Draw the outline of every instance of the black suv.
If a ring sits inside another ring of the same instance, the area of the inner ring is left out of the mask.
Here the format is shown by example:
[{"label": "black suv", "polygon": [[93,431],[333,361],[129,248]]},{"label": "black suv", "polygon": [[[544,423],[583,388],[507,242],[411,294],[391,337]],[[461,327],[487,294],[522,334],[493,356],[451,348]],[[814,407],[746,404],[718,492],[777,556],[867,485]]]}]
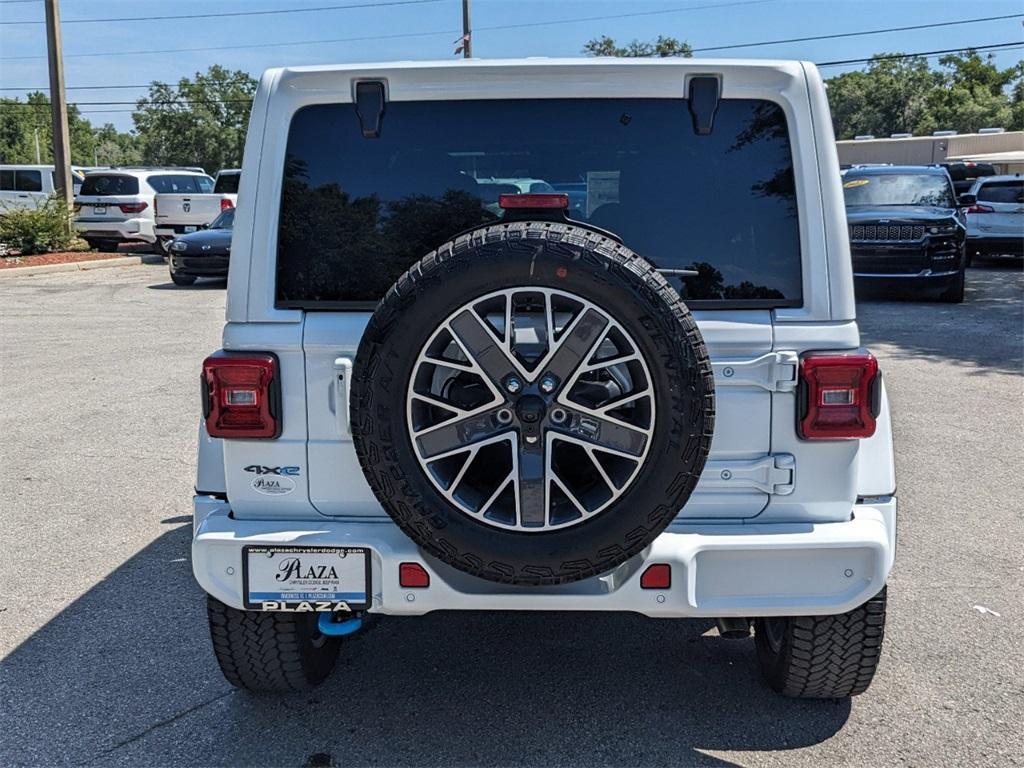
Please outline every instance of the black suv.
[{"label": "black suv", "polygon": [[961,303],[964,295],[966,219],[963,206],[972,202],[966,194],[957,200],[949,174],[942,167],[908,166],[853,167],[843,173],[843,182],[854,275],[858,280],[896,284],[938,295],[940,301]]}]

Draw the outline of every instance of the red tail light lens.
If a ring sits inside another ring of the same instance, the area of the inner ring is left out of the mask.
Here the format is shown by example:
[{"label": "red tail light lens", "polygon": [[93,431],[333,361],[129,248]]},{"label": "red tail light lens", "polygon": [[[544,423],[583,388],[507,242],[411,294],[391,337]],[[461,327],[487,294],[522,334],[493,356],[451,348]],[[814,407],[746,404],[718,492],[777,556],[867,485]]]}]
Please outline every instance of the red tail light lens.
[{"label": "red tail light lens", "polygon": [[865,438],[874,434],[880,406],[881,390],[881,378],[876,359],[864,349],[848,353],[812,353],[801,358],[799,390],[800,399],[799,420],[799,432],[801,437],[808,440],[827,440]]},{"label": "red tail light lens", "polygon": [[667,564],[659,564],[655,563],[647,567],[641,576],[640,584],[642,589],[669,589],[671,586],[671,566]]},{"label": "red tail light lens", "polygon": [[430,586],[430,579],[429,574],[419,563],[413,562],[401,562],[399,568],[399,578],[400,586],[404,588],[426,588]]},{"label": "red tail light lens", "polygon": [[277,359],[273,354],[235,355],[221,353],[208,358],[203,362],[202,385],[203,408],[207,431],[211,437],[256,439],[277,438],[280,433],[280,388]]},{"label": "red tail light lens", "polygon": [[135,203],[123,203],[118,206],[123,213],[139,213],[145,210],[149,205],[145,202],[139,202]]},{"label": "red tail light lens", "polygon": [[225,211],[234,207],[234,203],[230,199],[224,198],[220,202],[220,208],[221,212]]},{"label": "red tail light lens", "polygon": [[540,194],[499,194],[499,206],[503,209],[568,209],[569,202],[568,195],[563,193],[544,193]]},{"label": "red tail light lens", "polygon": [[971,206],[966,209],[966,213],[970,214],[973,213],[993,213],[995,212],[994,208],[986,205],[980,204],[976,204]]}]

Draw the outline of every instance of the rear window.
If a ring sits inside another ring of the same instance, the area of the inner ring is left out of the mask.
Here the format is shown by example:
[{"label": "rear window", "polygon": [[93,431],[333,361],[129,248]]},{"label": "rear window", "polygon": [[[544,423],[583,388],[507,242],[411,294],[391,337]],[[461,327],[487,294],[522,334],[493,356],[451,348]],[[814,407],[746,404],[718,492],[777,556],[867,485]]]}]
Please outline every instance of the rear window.
[{"label": "rear window", "polygon": [[213,192],[220,194],[237,194],[240,180],[240,174],[234,173],[229,174],[222,174],[217,177]]},{"label": "rear window", "polygon": [[626,244],[662,269],[697,269],[697,278],[670,280],[692,305],[800,306],[802,296],[797,203],[787,125],[781,107],[762,100],[721,100],[711,136],[696,136],[685,99],[551,99],[547,100],[389,102],[378,139],[364,139],[352,104],[316,105],[298,110],[290,125],[278,230],[277,305],[313,308],[373,305],[410,265],[461,230],[501,218],[498,194],[574,188],[570,216],[618,233]]},{"label": "rear window", "polygon": [[87,175],[81,187],[79,194],[85,196],[113,196],[134,195],[139,193],[139,183],[137,178],[132,176],[109,174],[101,174],[97,175]]},{"label": "rear window", "polygon": [[1024,180],[1020,181],[990,182],[981,185],[977,194],[977,199],[984,202],[1005,203],[1024,203]]},{"label": "rear window", "polygon": [[152,175],[147,178],[148,183],[157,194],[194,194],[211,192],[213,188],[213,181],[209,177],[199,176],[163,174],[165,175]]}]

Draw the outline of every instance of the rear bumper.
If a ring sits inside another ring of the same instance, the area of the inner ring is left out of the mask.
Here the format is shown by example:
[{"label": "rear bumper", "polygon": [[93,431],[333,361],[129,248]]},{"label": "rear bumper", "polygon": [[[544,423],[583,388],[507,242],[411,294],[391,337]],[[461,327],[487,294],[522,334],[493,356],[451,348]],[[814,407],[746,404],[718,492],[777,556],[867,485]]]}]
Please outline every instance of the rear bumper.
[{"label": "rear bumper", "polygon": [[[204,590],[231,607],[242,608],[242,547],[248,545],[280,545],[368,547],[372,552],[370,612],[391,615],[420,615],[437,610],[627,611],[654,617],[744,617],[790,615],[822,615],[843,613],[865,602],[882,588],[891,568],[895,550],[896,498],[880,497],[855,506],[850,521],[818,524],[794,523],[673,526],[639,555],[603,576],[556,587],[524,588],[491,583],[462,573],[423,554],[390,520],[373,522],[232,520],[227,502],[197,495],[192,553],[194,575]],[[672,586],[665,590],[641,590],[639,577],[650,563],[668,563],[672,569]],[[399,562],[418,561],[431,575],[429,588],[403,589],[398,582]]]},{"label": "rear bumper", "polygon": [[114,239],[128,241],[143,241],[152,243],[156,240],[153,230],[153,221],[145,219],[129,219],[120,221],[88,220],[75,219],[74,226],[79,236],[84,238],[107,239]]},{"label": "rear bumper", "polygon": [[1001,255],[1024,256],[1024,236],[991,236],[980,235],[976,236],[969,236],[967,240],[967,247],[969,252],[974,253]]}]

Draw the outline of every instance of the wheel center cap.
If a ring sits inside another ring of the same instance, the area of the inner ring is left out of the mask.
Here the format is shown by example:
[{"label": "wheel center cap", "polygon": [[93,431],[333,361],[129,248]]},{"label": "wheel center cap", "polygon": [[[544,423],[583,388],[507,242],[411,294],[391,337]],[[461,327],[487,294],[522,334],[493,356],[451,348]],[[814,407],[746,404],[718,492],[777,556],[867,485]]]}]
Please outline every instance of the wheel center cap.
[{"label": "wheel center cap", "polygon": [[546,406],[543,399],[535,395],[527,395],[518,399],[515,406],[516,411],[520,420],[525,424],[535,424],[541,421],[544,417],[546,413]]}]

